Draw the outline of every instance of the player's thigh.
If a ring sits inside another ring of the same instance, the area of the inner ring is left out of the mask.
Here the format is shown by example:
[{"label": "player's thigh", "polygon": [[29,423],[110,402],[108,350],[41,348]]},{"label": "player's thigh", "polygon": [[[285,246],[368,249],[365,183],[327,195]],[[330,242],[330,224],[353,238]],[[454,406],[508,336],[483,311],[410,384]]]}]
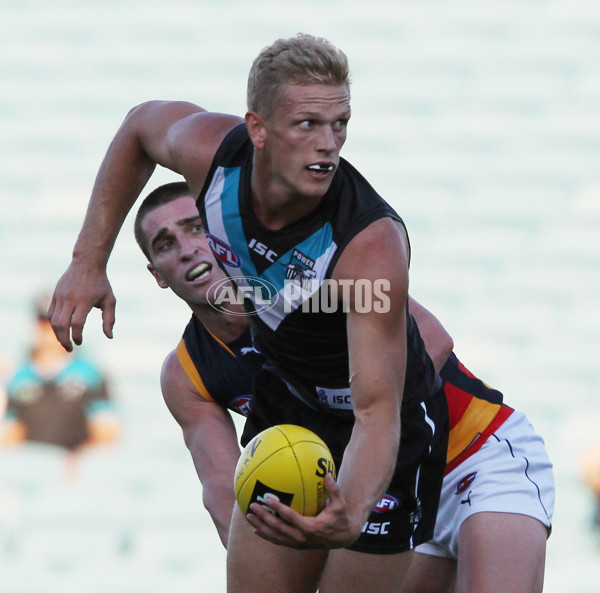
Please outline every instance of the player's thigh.
[{"label": "player's thigh", "polygon": [[330,550],[318,593],[397,593],[406,574],[413,552],[407,552],[395,554],[370,554],[343,549]]},{"label": "player's thigh", "polygon": [[482,512],[470,516],[461,526],[459,537],[456,593],[538,593],[542,591],[545,563],[547,529],[541,522],[531,517],[514,513]]},{"label": "player's thigh", "polygon": [[456,559],[429,555],[415,552],[407,574],[399,593],[452,593],[454,590],[454,586],[456,574]]},{"label": "player's thigh", "polygon": [[232,519],[228,541],[227,562],[227,593],[312,593],[316,591],[322,568],[327,556],[327,550],[299,550],[273,544],[257,536],[236,505]]}]

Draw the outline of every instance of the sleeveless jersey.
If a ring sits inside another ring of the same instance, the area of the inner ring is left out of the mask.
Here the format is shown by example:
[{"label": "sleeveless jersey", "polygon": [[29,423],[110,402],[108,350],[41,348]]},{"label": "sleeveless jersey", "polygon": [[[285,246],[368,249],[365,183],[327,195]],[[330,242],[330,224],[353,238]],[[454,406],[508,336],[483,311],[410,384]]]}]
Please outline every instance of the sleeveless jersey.
[{"label": "sleeveless jersey", "polygon": [[248,328],[235,340],[226,344],[210,332],[193,314],[176,349],[177,357],[188,377],[203,398],[246,416],[249,411],[249,406],[252,396],[254,379],[264,360],[253,346],[250,332]]},{"label": "sleeveless jersey", "polygon": [[[204,398],[243,415],[247,415],[251,402],[254,379],[262,363],[263,359],[253,346],[250,330],[246,329],[240,337],[226,345],[205,328],[193,315],[177,348],[177,356],[188,377]],[[473,375],[452,352],[440,373],[448,403],[450,426],[446,473],[451,471],[480,448],[491,434],[501,426],[514,410],[503,403],[503,394],[489,386]]]},{"label": "sleeveless jersey", "polygon": [[[211,248],[229,275],[248,299],[247,306],[256,346],[268,361],[264,367],[285,381],[290,391],[310,407],[351,415],[352,405],[350,391],[346,315],[340,303],[329,293],[331,274],[340,255],[352,238],[376,220],[387,216],[403,223],[394,211],[347,161],[342,158],[329,189],[317,207],[301,219],[277,231],[266,228],[256,217],[250,205],[250,184],[254,149],[244,123],[230,132],[218,150],[198,202]],[[408,313],[408,356],[403,405],[413,405],[429,397],[441,387],[441,383],[425,350],[415,322]],[[334,305],[327,312],[322,303]]]},{"label": "sleeveless jersey", "polygon": [[452,352],[439,374],[444,382],[444,388],[448,404],[450,428],[447,459],[446,474],[451,471],[467,458],[479,450],[492,433],[496,431],[515,410],[503,403],[503,397],[502,393],[492,388],[479,379],[466,368]]}]

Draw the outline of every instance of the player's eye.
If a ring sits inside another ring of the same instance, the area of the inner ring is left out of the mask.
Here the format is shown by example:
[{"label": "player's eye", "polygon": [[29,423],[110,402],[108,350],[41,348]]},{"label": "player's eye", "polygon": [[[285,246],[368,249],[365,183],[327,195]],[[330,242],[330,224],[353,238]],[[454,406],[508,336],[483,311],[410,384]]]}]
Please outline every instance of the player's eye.
[{"label": "player's eye", "polygon": [[308,130],[313,129],[316,124],[317,123],[313,120],[307,119],[309,120],[304,120],[300,122],[298,124],[301,129]]}]

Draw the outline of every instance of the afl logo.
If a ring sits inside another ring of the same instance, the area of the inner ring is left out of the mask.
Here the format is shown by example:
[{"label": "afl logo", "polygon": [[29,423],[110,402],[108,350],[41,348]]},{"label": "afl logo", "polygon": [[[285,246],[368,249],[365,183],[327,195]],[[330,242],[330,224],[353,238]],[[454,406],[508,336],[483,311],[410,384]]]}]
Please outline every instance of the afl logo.
[{"label": "afl logo", "polygon": [[463,493],[473,482],[476,478],[477,472],[473,472],[462,478],[458,483],[455,494],[456,495]]},{"label": "afl logo", "polygon": [[217,237],[207,232],[205,234],[212,251],[216,258],[228,266],[238,268],[241,266],[241,259],[228,244]]},{"label": "afl logo", "polygon": [[[259,315],[275,306],[279,297],[276,287],[269,281],[253,276],[234,276],[214,282],[208,289],[206,294],[209,304],[218,311],[240,316]],[[239,310],[239,306],[244,306],[247,298],[252,302],[253,310]]]},{"label": "afl logo", "polygon": [[248,416],[250,411],[250,404],[253,396],[247,395],[242,395],[234,399],[231,403],[233,410],[244,416]]},{"label": "afl logo", "polygon": [[374,509],[374,512],[380,513],[384,513],[392,511],[400,507],[400,503],[397,498],[386,493],[384,496],[378,503]]}]

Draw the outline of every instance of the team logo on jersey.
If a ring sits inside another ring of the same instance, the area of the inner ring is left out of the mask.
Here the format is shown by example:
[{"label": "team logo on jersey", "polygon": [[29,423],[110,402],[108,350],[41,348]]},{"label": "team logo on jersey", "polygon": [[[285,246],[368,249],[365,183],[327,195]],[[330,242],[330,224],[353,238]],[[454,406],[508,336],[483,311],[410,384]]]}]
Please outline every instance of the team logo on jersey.
[{"label": "team logo on jersey", "polygon": [[476,478],[477,472],[472,472],[464,477],[458,482],[456,490],[455,495],[461,494],[466,491]]},{"label": "team logo on jersey", "polygon": [[389,512],[395,510],[401,506],[400,501],[395,497],[386,493],[384,496],[378,503],[374,509],[374,512],[380,513],[384,513]]},{"label": "team logo on jersey", "polygon": [[286,279],[300,285],[303,290],[310,290],[311,286],[311,282],[316,276],[316,272],[314,271],[315,261],[302,253],[298,250],[294,249],[290,261],[286,267]]},{"label": "team logo on jersey", "polygon": [[417,504],[414,511],[409,514],[409,521],[411,525],[416,526],[421,522],[422,518],[422,510],[421,501],[417,498]]},{"label": "team logo on jersey", "polygon": [[254,347],[241,347],[240,351],[243,357],[244,356],[250,353],[260,354],[260,351],[258,350]]},{"label": "team logo on jersey", "polygon": [[212,251],[216,258],[228,266],[238,268],[241,266],[241,259],[228,244],[217,237],[207,232],[205,234]]},{"label": "team logo on jersey", "polygon": [[326,391],[322,388],[317,390],[318,397],[319,399],[319,403],[324,407],[329,407],[329,403]]}]

